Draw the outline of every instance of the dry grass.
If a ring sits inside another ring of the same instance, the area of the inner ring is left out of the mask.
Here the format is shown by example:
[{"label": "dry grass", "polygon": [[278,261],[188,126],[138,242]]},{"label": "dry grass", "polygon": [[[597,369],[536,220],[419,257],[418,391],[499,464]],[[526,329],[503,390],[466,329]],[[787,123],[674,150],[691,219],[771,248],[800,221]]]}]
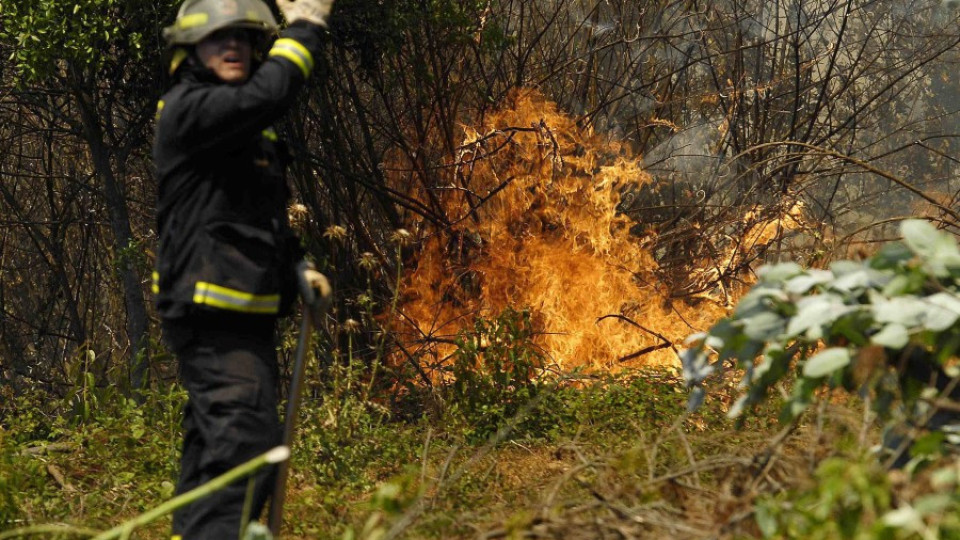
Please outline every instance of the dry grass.
[{"label": "dry grass", "polygon": [[[752,514],[758,497],[809,488],[813,472],[824,458],[838,453],[839,441],[855,439],[865,430],[858,411],[848,404],[826,404],[819,412],[807,416],[809,422],[781,428],[770,422],[760,422],[740,431],[725,423],[711,423],[706,430],[695,418],[679,419],[652,440],[645,440],[650,431],[637,425],[636,438],[612,440],[576,439],[536,447],[512,442],[459,464],[458,475],[437,474],[436,463],[426,465],[427,495],[393,523],[407,522],[387,537],[404,538],[552,538],[561,539],[632,538],[760,538]],[[446,520],[456,525],[437,525]]]}]

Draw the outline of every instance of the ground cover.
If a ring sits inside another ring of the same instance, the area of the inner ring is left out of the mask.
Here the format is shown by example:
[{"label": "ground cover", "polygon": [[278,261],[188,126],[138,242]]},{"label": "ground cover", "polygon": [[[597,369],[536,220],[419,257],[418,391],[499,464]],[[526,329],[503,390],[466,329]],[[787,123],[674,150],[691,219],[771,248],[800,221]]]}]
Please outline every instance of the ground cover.
[{"label": "ground cover", "polygon": [[[827,402],[789,433],[776,423],[776,407],[761,410],[738,429],[723,416],[729,399],[714,399],[693,415],[685,411],[687,395],[681,380],[661,371],[633,371],[614,376],[573,381],[549,389],[512,419],[514,428],[476,439],[468,422],[453,409],[409,422],[373,415],[368,407],[345,416],[352,426],[332,426],[315,402],[308,402],[295,451],[286,529],[293,538],[470,538],[527,537],[568,538],[637,537],[668,534],[683,538],[761,538],[765,532],[757,520],[759,507],[768,523],[788,519],[790,494],[819,489],[812,479],[825,458],[832,457],[848,464],[835,473],[887,478],[864,449],[875,433],[854,402]],[[148,394],[145,406],[111,396],[106,388],[86,419],[55,413],[57,404],[23,397],[5,402],[0,461],[0,514],[4,530],[29,525],[59,523],[90,529],[106,529],[160,503],[172,494],[178,443],[177,412],[184,395],[174,388]],[[138,538],[165,539],[170,521],[163,519],[135,533]],[[891,482],[883,481],[868,489],[890,494]],[[873,508],[875,520],[884,508]]]}]

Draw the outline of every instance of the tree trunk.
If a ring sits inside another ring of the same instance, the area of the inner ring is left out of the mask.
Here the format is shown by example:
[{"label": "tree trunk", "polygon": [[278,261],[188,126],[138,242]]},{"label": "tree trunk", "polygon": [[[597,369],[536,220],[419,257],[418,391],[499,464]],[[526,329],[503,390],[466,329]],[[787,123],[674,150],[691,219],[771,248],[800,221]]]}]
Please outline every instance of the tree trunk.
[{"label": "tree trunk", "polygon": [[124,193],[111,164],[111,153],[98,117],[88,98],[78,87],[75,92],[83,124],[83,136],[90,151],[95,173],[103,184],[113,238],[114,255],[121,280],[126,316],[126,332],[130,344],[129,381],[131,390],[140,390],[147,386],[149,377],[148,316],[140,278],[135,266],[127,255],[133,243],[133,236]]}]

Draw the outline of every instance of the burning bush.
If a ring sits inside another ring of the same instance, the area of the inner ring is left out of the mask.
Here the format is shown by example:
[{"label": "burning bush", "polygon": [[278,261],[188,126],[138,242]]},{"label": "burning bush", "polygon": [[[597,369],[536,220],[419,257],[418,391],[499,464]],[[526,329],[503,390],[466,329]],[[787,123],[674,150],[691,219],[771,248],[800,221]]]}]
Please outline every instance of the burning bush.
[{"label": "burning bush", "polygon": [[[398,318],[392,323],[407,351],[421,363],[439,367],[454,351],[453,337],[479,317],[487,317],[512,307],[530,309],[538,341],[554,365],[564,369],[579,366],[608,370],[629,362],[650,365],[677,365],[674,344],[693,329],[703,328],[724,314],[729,298],[719,294],[679,301],[658,260],[686,259],[686,282],[697,282],[701,292],[714,290],[748,271],[755,247],[776,240],[787,228],[783,215],[799,217],[799,206],[777,213],[760,207],[740,208],[743,236],[738,242],[710,242],[711,250],[672,251],[668,257],[654,255],[658,240],[677,230],[697,230],[690,220],[667,219],[658,224],[635,221],[636,209],[625,203],[623,194],[657,185],[626,146],[586,129],[534,91],[516,91],[501,109],[474,126],[463,126],[466,137],[449,162],[447,188],[430,195],[440,196],[453,225],[438,231],[422,222],[414,228],[420,232],[420,249],[416,263],[403,275]],[[666,215],[668,202],[660,201]]]}]

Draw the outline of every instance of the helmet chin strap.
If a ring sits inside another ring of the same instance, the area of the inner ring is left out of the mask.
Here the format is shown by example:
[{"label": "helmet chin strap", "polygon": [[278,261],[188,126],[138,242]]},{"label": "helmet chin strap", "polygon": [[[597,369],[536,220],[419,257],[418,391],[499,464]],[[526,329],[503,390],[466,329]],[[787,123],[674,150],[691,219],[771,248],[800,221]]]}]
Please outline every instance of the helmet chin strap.
[{"label": "helmet chin strap", "polygon": [[187,48],[179,47],[173,51],[169,66],[169,74],[173,75],[184,61],[190,56],[190,52]]}]

